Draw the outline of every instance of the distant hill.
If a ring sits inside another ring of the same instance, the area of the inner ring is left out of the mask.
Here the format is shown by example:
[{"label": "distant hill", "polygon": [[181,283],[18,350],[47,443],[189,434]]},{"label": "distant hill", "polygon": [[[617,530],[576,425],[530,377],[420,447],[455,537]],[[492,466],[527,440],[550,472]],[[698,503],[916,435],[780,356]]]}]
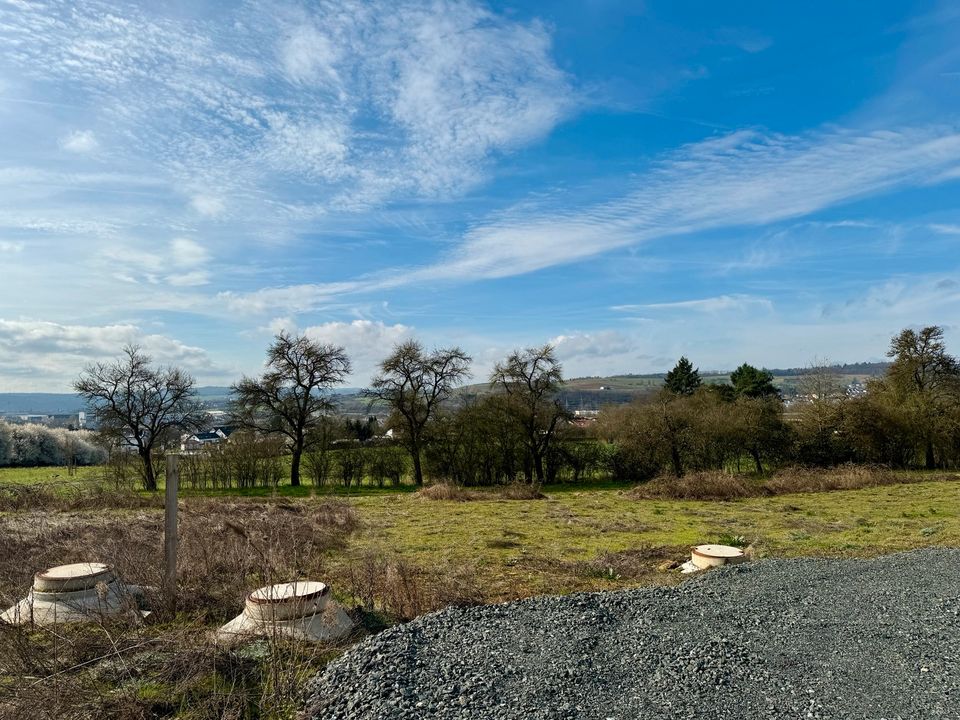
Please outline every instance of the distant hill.
[{"label": "distant hill", "polygon": [[[560,395],[560,399],[568,409],[597,409],[605,405],[627,403],[654,392],[662,386],[666,373],[651,373],[571,378],[566,381]],[[890,363],[851,363],[832,366],[828,368],[839,376],[844,383],[860,381],[883,375]],[[785,398],[797,394],[799,379],[808,372],[808,368],[768,369],[774,377],[774,382]],[[730,371],[700,370],[703,382],[713,384],[729,382]],[[462,388],[465,394],[483,395],[491,391],[487,384],[475,384]]]},{"label": "distant hill", "polygon": [[[594,409],[603,405],[626,403],[642,395],[653,392],[662,385],[665,373],[654,373],[572,378],[566,381],[561,396],[562,402],[570,409]],[[73,393],[0,393],[0,415],[41,414],[71,414],[84,410],[83,401]],[[851,363],[832,366],[832,370],[846,381],[863,380],[884,374],[890,363]],[[341,409],[350,414],[363,415],[380,408],[372,407],[368,399],[360,396],[362,388],[336,388],[333,392],[341,397]],[[224,409],[230,401],[230,388],[225,386],[203,386],[196,389],[198,398],[212,409]],[[795,393],[799,378],[806,372],[807,368],[769,369],[785,397]],[[705,383],[729,382],[729,371],[711,371],[700,371]],[[469,395],[483,395],[491,391],[485,382],[462,387],[460,392]]]},{"label": "distant hill", "polygon": [[38,393],[0,393],[0,414],[72,414],[84,410],[84,402],[74,394]]},{"label": "distant hill", "polygon": [[[0,393],[0,415],[39,415],[72,414],[85,410],[84,403],[77,395],[70,393]],[[223,409],[230,401],[230,388],[225,386],[201,386],[196,389],[198,399],[211,409]],[[334,393],[340,395],[354,395],[360,392],[360,388],[337,388]]]}]

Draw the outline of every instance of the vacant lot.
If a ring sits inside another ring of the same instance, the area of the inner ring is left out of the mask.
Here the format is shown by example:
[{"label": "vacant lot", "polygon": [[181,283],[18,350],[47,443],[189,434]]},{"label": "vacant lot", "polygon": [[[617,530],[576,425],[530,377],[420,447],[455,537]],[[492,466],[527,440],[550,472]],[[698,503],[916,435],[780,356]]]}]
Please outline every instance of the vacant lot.
[{"label": "vacant lot", "polygon": [[[759,554],[771,556],[868,556],[930,545],[960,546],[960,483],[942,480],[855,490],[748,498],[731,502],[639,499],[626,486],[546,487],[544,499],[512,500],[493,497],[464,502],[432,500],[413,492],[310,496],[310,488],[300,497],[185,497],[181,503],[182,603],[175,609],[160,608],[155,626],[56,633],[0,632],[0,717],[19,717],[31,704],[58,702],[59,717],[90,717],[101,713],[124,717],[292,717],[304,679],[332,657],[329,651],[274,645],[239,654],[214,649],[206,633],[240,610],[245,592],[260,585],[304,575],[327,581],[367,631],[450,604],[484,603],[543,594],[679,582],[680,576],[655,569],[663,560],[683,560],[691,544],[714,541],[750,543]],[[131,582],[155,585],[160,579],[162,513],[159,498],[130,492],[98,491],[76,503],[49,496],[50,507],[26,506],[0,514],[0,595],[6,603],[25,592],[36,569],[81,559],[113,562]]]}]

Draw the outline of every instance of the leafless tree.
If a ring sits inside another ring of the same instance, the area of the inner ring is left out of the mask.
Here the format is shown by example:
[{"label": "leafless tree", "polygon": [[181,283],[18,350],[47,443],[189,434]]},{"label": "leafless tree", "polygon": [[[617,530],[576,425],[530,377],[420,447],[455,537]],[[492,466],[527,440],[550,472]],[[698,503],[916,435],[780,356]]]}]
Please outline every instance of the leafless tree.
[{"label": "leafless tree", "polygon": [[555,355],[554,349],[550,344],[511,353],[504,361],[497,364],[490,377],[490,385],[500,387],[507,396],[507,414],[512,419],[523,438],[533,467],[527,472],[528,480],[532,482],[534,473],[539,484],[545,480],[544,459],[554,438],[559,425],[568,415],[556,396],[563,382],[562,368]]},{"label": "leafless tree", "polygon": [[304,336],[294,336],[282,331],[268,348],[267,371],[258,378],[244,377],[231,388],[234,395],[233,412],[236,422],[244,427],[265,433],[278,433],[284,436],[292,457],[290,476],[292,486],[300,486],[300,467],[302,455],[310,440],[312,430],[334,406],[329,390],[334,386],[343,382],[350,372],[350,362],[343,347],[317,343]]},{"label": "leafless tree", "polygon": [[112,363],[98,363],[87,367],[74,384],[75,391],[87,402],[103,433],[117,441],[122,446],[133,446],[141,459],[144,487],[152,492],[158,488],[152,454],[155,448],[174,431],[192,431],[200,428],[204,419],[203,406],[196,400],[193,377],[177,367],[152,367],[151,358],[138,347],[132,345],[124,348],[122,357]]},{"label": "leafless tree", "polygon": [[396,346],[391,354],[380,364],[380,374],[373,378],[368,396],[385,402],[400,420],[401,439],[412,458],[415,482],[420,485],[424,482],[421,460],[425,429],[438,407],[469,374],[470,357],[458,347],[438,349],[428,353],[418,341],[410,340]]}]

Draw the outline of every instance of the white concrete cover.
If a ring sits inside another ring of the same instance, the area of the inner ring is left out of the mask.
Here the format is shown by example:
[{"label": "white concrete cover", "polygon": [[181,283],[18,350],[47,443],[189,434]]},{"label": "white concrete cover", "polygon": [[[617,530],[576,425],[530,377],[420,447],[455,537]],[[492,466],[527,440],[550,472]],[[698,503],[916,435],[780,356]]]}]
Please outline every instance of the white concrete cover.
[{"label": "white concrete cover", "polygon": [[27,624],[50,625],[61,623],[89,621],[101,616],[128,614],[138,615],[134,594],[139,589],[129,588],[119,581],[111,567],[102,563],[76,563],[48,569],[35,575],[33,587],[24,598],[1,614],[0,621],[17,625]]},{"label": "white concrete cover", "polygon": [[692,548],[691,561],[697,568],[704,569],[742,562],[746,559],[743,551],[738,548],[730,546],[711,544],[705,544]]},{"label": "white concrete cover", "polygon": [[247,596],[244,613],[255,619],[269,621],[295,619],[313,615],[323,610],[327,603],[329,588],[324,583],[312,581],[297,581],[258,588]]},{"label": "white concrete cover", "polygon": [[73,563],[54,567],[38,573],[34,577],[33,589],[39,592],[65,592],[93,588],[100,582],[108,583],[115,579],[114,571],[109,565],[102,563]]},{"label": "white concrete cover", "polygon": [[324,583],[315,581],[296,581],[285,583],[262,587],[250,593],[249,597],[252,601],[275,602],[281,602],[291,599],[301,598],[324,593],[327,587]]},{"label": "white concrete cover", "polygon": [[279,635],[315,642],[327,642],[339,640],[348,635],[353,629],[353,622],[343,609],[330,599],[330,588],[323,583],[314,581],[297,581],[258,588],[248,595],[243,612],[218,630],[216,634],[216,641],[227,646],[251,637]]},{"label": "white concrete cover", "polygon": [[738,557],[743,555],[743,551],[738,548],[731,546],[708,544],[696,546],[693,551],[703,556],[722,558],[731,558]]}]

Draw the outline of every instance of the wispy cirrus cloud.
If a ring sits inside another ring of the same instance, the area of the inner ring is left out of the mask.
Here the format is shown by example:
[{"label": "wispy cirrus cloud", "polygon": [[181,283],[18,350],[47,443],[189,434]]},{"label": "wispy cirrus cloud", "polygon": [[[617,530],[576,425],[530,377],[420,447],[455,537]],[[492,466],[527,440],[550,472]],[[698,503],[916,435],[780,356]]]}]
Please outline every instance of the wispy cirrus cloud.
[{"label": "wispy cirrus cloud", "polygon": [[960,235],[960,225],[956,224],[933,223],[928,225],[928,228],[934,232],[943,235]]},{"label": "wispy cirrus cloud", "polygon": [[654,310],[684,310],[708,313],[735,310],[739,311],[748,309],[755,310],[759,309],[772,310],[774,306],[769,299],[746,294],[726,294],[713,297],[657,303],[617,305],[610,308],[618,312],[632,312]]},{"label": "wispy cirrus cloud", "polygon": [[[545,205],[527,202],[496,218],[473,225],[447,255],[429,266],[382,272],[332,286],[304,284],[293,288],[275,288],[233,298],[234,302],[250,310],[267,303],[280,310],[283,297],[326,299],[329,292],[357,293],[437,280],[459,282],[515,276],[589,258],[617,249],[672,236],[739,226],[759,226],[804,216],[860,198],[940,182],[943,168],[960,166],[960,132],[949,125],[868,132],[834,129],[798,136],[773,135],[754,130],[738,132],[692,144],[665,156],[629,182],[635,189],[618,199],[579,208],[565,195]],[[769,248],[741,261],[749,266],[776,263],[778,251]],[[824,223],[824,227],[868,227],[871,223],[856,220]],[[725,296],[727,304],[744,302],[742,296]]]},{"label": "wispy cirrus cloud", "polygon": [[101,254],[107,270],[116,278],[131,283],[147,282],[154,285],[164,283],[177,287],[204,285],[209,282],[210,274],[205,267],[210,259],[210,253],[201,243],[193,239],[181,237],[159,246],[153,242],[144,248],[130,242],[106,246]]},{"label": "wispy cirrus cloud", "polygon": [[[543,136],[576,107],[569,77],[553,63],[549,31],[540,22],[516,22],[472,2],[348,2],[315,4],[250,2],[228,12],[231,21],[217,24],[162,15],[129,4],[52,2],[0,8],[0,40],[7,45],[3,58],[25,76],[43,81],[68,82],[96,104],[101,123],[119,129],[110,142],[118,152],[150,157],[183,184],[248,195],[266,181],[286,177],[314,186],[329,207],[363,208],[400,196],[452,196],[484,179],[489,158]],[[80,154],[93,152],[103,141],[90,130],[74,130],[60,141],[63,148]],[[218,215],[226,198],[210,201],[202,190],[194,193],[193,207],[203,214]]]},{"label": "wispy cirrus cloud", "polygon": [[940,181],[940,172],[960,165],[960,132],[950,125],[867,132],[831,129],[800,136],[775,135],[753,130],[737,132],[688,146],[668,155],[632,182],[636,189],[619,199],[585,207],[523,207],[494,221],[479,224],[466,233],[460,246],[442,261],[422,272],[421,276],[457,278],[498,277],[519,274],[595,256],[606,251],[664,237],[726,227],[760,225],[803,216],[859,198]]}]

